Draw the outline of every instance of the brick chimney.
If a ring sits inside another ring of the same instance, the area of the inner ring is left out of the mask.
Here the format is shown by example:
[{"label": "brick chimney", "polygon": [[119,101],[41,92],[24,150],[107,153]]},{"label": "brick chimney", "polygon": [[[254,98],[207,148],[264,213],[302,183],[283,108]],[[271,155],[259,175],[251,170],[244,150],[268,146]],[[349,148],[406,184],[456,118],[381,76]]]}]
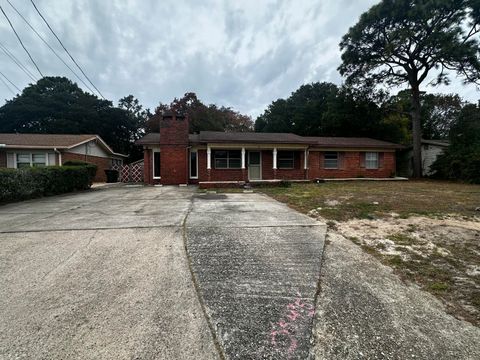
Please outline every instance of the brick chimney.
[{"label": "brick chimney", "polygon": [[189,126],[188,117],[184,115],[178,114],[173,111],[164,111],[161,116],[160,123],[160,145],[188,145]]},{"label": "brick chimney", "polygon": [[160,121],[160,168],[161,176],[160,183],[166,185],[188,184],[188,156],[189,134],[189,126],[188,117],[171,111],[166,111],[162,113]]}]

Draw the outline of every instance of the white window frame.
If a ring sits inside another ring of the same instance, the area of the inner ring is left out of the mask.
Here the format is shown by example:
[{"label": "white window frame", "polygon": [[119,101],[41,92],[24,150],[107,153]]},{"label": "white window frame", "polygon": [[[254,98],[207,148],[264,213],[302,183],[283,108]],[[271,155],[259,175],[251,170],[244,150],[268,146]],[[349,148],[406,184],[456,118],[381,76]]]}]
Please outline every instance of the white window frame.
[{"label": "white window frame", "polygon": [[[379,153],[377,152],[366,152],[365,155],[365,168],[367,169],[374,170],[379,168]],[[373,157],[369,159],[369,156],[371,156]],[[374,166],[372,165],[375,164]]]},{"label": "white window frame", "polygon": [[44,152],[15,152],[13,153],[14,163],[14,168],[18,169],[18,155],[28,155],[29,157],[29,161],[30,167],[33,167],[33,155],[36,154],[43,154],[45,158],[45,161],[44,166],[49,166],[49,159],[48,152],[42,153]]},{"label": "white window frame", "polygon": [[[189,165],[189,175],[190,179],[198,179],[198,171],[199,173],[198,164],[198,150],[196,149],[190,150]],[[192,176],[192,166],[191,155],[192,153],[196,153],[196,172],[197,172],[196,176]]]},{"label": "white window frame", "polygon": [[[339,167],[339,152],[329,151],[324,153],[324,164],[323,164],[324,169],[338,169]],[[336,164],[335,166],[327,166],[327,160],[333,161],[333,159],[326,159],[326,155],[329,154],[336,154],[336,160],[335,158]]]},{"label": "white window frame", "polygon": [[155,153],[158,153],[160,158],[160,169],[161,167],[161,157],[160,150],[152,150],[152,175],[153,179],[161,179],[161,173],[159,168],[159,170],[160,176],[155,176]]}]

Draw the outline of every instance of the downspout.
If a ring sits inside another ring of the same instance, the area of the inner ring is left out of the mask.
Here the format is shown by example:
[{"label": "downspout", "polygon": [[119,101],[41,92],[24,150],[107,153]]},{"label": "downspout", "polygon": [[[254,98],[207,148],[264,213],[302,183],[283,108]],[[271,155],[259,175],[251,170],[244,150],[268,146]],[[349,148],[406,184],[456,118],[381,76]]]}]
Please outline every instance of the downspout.
[{"label": "downspout", "polygon": [[52,149],[54,150],[54,152],[58,154],[59,164],[59,166],[62,166],[62,156],[61,152],[57,150],[57,148]]}]

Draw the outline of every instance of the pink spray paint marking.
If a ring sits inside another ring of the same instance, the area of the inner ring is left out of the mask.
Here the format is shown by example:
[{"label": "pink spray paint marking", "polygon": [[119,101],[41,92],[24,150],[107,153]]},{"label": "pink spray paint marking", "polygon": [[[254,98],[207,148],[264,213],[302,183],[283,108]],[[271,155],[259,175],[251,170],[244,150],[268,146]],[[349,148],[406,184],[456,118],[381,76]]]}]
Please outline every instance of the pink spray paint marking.
[{"label": "pink spray paint marking", "polygon": [[273,328],[270,334],[271,341],[270,342],[273,347],[278,349],[278,344],[279,336],[286,337],[286,342],[288,346],[286,350],[289,359],[293,355],[298,347],[298,340],[296,337],[297,331],[300,325],[298,321],[302,319],[314,317],[315,313],[315,309],[313,305],[302,300],[300,292],[292,303],[287,304],[286,309],[285,318],[283,318],[273,325]]}]

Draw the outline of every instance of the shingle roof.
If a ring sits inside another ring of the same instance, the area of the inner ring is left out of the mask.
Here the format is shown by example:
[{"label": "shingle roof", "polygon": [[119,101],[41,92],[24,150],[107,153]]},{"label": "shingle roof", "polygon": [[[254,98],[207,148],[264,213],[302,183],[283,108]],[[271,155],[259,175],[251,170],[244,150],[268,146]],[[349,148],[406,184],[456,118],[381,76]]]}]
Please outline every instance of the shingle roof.
[{"label": "shingle roof", "polygon": [[147,133],[146,135],[139,139],[134,143],[137,145],[146,145],[159,144],[160,142],[160,133]]},{"label": "shingle roof", "polygon": [[304,137],[304,139],[307,139],[312,145],[320,147],[345,148],[390,148],[394,149],[398,148],[403,148],[403,146],[398,144],[393,143],[375,139],[362,137]]},{"label": "shingle roof", "polygon": [[[338,148],[376,148],[399,149],[404,147],[394,143],[368,138],[346,137],[304,137],[290,133],[266,133],[244,132],[223,132],[203,131],[198,134],[190,134],[189,139],[190,143],[258,143],[281,144],[298,144],[309,145],[317,147]],[[136,141],[136,145],[151,145],[160,143],[160,133],[149,133],[142,138]]]},{"label": "shingle roof", "polygon": [[444,147],[448,147],[450,144],[448,140],[430,140],[422,139],[421,142],[423,144],[435,145]]},{"label": "shingle roof", "polygon": [[0,133],[0,147],[5,146],[11,148],[19,147],[20,148],[29,148],[33,149],[38,148],[46,148],[51,149],[55,148],[60,149],[69,149],[85,142],[92,140],[97,139],[108,152],[115,155],[126,157],[124,154],[115,153],[98,135],[92,134],[29,134],[7,133]]},{"label": "shingle roof", "polygon": [[305,144],[309,142],[303,137],[290,133],[267,133],[245,132],[223,132],[201,131],[199,135],[199,142],[234,143],[274,143]]},{"label": "shingle roof", "polygon": [[45,147],[68,148],[88,140],[96,138],[96,135],[86,134],[77,135],[67,134],[20,134],[0,133],[0,144],[4,144],[8,146],[18,146]]}]

